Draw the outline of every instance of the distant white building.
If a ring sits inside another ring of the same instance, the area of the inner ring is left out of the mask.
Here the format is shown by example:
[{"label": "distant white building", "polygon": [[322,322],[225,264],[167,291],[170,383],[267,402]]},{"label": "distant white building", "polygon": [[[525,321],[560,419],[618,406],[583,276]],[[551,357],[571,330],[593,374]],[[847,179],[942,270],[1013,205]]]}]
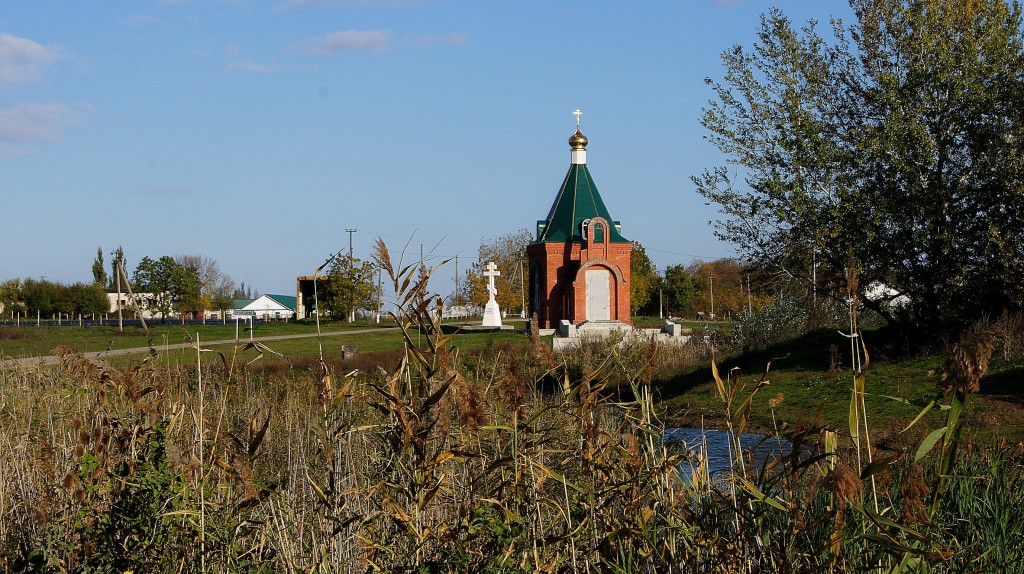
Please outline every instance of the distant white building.
[{"label": "distant white building", "polygon": [[230,311],[232,318],[251,317],[258,319],[291,319],[295,317],[297,298],[293,296],[275,295],[266,294],[250,301],[242,306]]},{"label": "distant white building", "polygon": [[[157,302],[160,297],[170,297],[166,294],[144,293],[135,293],[134,297],[130,297],[127,292],[122,292],[120,295],[122,314],[131,317],[135,315],[135,310],[134,305],[137,304],[141,310],[144,319],[160,318],[161,314],[157,309]],[[118,293],[107,292],[107,296],[110,303],[109,313],[116,313],[118,309]],[[169,317],[177,317],[173,310],[166,315]]]}]

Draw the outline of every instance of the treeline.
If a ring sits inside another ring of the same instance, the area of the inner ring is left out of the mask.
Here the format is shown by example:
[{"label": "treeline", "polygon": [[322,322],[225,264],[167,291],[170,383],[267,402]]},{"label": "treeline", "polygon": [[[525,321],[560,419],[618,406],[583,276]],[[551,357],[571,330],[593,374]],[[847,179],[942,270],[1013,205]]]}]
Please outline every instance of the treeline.
[{"label": "treeline", "polygon": [[59,314],[70,317],[100,315],[107,312],[110,306],[106,291],[102,285],[81,283],[65,284],[43,280],[27,279],[23,280],[15,278],[0,284],[0,301],[3,305],[5,315],[13,317],[17,315],[51,317]]},{"label": "treeline", "polygon": [[[175,313],[182,317],[195,316],[204,310],[225,310],[233,307],[235,299],[252,297],[253,289],[242,284],[238,287],[230,276],[222,272],[214,259],[198,255],[161,256],[155,259],[144,256],[129,276],[123,250],[119,247],[114,251],[109,270],[104,262],[104,252],[100,246],[92,265],[93,284],[79,283],[63,284],[52,281],[16,278],[0,283],[0,301],[4,315],[12,317],[41,315],[47,317],[59,314],[71,317],[97,315],[110,311],[111,305],[107,292],[121,291],[126,302],[129,289],[136,295],[134,301],[143,308],[156,312],[164,319]],[[118,273],[118,267],[125,270],[123,274]]]},{"label": "treeline", "polygon": [[655,316],[661,314],[665,316],[691,318],[716,316],[721,317],[732,316],[747,311],[759,310],[774,299],[774,282],[770,281],[760,272],[747,263],[731,258],[725,258],[707,262],[699,260],[687,265],[669,265],[662,271],[657,270],[647,256],[642,245],[634,241],[631,265],[631,306],[634,315]]}]

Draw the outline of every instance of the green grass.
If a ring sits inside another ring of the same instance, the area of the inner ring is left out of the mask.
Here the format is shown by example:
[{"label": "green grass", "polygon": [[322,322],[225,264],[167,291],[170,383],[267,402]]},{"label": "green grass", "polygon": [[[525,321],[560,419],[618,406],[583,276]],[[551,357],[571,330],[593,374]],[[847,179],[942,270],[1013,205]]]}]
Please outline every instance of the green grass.
[{"label": "green grass", "polygon": [[[718,368],[724,378],[729,371],[738,375],[743,386],[737,404],[746,398],[762,375],[771,383],[755,395],[750,423],[753,430],[770,430],[784,425],[809,427],[818,423],[848,434],[848,418],[853,376],[849,368],[849,341],[833,331],[818,331],[766,351],[719,359]],[[866,411],[874,444],[896,451],[917,444],[929,430],[942,426],[946,413],[934,407],[917,426],[906,432],[902,431],[936,394],[934,371],[945,362],[947,355],[929,355],[896,360],[885,360],[880,349],[875,349],[879,357],[873,357],[866,373]],[[1024,428],[1018,423],[1024,415],[1024,357],[1005,361],[996,354],[991,361],[980,392],[971,396],[967,430],[979,441],[989,442],[1004,438],[1012,442],[1024,441]],[[709,364],[695,367],[687,367],[663,376],[658,384],[668,417],[675,425],[720,428],[724,419],[722,405],[716,393]],[[868,332],[865,337],[871,353],[874,333]],[[837,357],[842,361],[838,366],[830,363]]]},{"label": "green grass", "polygon": [[[0,327],[0,358],[23,358],[49,355],[57,345],[67,345],[80,352],[88,352],[123,349],[189,342],[198,334],[200,341],[231,340],[235,338],[236,328],[233,322],[223,325],[213,322],[203,325],[181,325],[172,321],[162,324],[158,321],[150,325],[150,336],[146,335],[141,327],[127,326],[120,333],[116,327],[87,326],[38,327],[25,325],[18,327]],[[260,337],[316,333],[316,322],[311,320],[257,324],[252,334],[244,325],[239,328],[240,339],[247,340],[251,337]],[[321,321],[320,329],[322,333],[395,326],[390,318],[383,318],[379,324],[368,319],[350,323],[346,321]],[[315,339],[272,343],[275,350],[280,346],[285,354],[316,354]],[[327,338],[324,342],[339,345],[360,344],[360,342],[351,342],[350,336]],[[400,339],[384,337],[389,346],[401,345]],[[369,349],[378,344],[377,338],[371,337],[364,343]]]},{"label": "green grass", "polygon": [[[340,357],[342,346],[356,346],[361,353],[399,349],[403,347],[403,335],[398,329],[388,331],[378,331],[321,337],[325,357]],[[513,331],[459,333],[452,337],[451,346],[465,350],[469,350],[506,342],[528,344],[528,339],[521,334]],[[264,342],[265,347],[290,359],[305,357],[314,357],[319,355],[319,345],[316,337],[299,339],[290,339]],[[196,352],[194,348],[163,350],[156,346],[161,362],[168,361],[172,364],[191,365],[196,363]],[[233,351],[234,345],[204,345],[202,346],[229,356]],[[260,353],[255,349],[246,349],[239,357],[246,361],[256,358]],[[131,360],[123,355],[112,360],[116,364],[123,364]],[[206,355],[202,360],[207,361],[212,356]],[[265,352],[264,357],[271,358],[271,354]],[[417,336],[413,334],[413,340],[417,341]]]}]

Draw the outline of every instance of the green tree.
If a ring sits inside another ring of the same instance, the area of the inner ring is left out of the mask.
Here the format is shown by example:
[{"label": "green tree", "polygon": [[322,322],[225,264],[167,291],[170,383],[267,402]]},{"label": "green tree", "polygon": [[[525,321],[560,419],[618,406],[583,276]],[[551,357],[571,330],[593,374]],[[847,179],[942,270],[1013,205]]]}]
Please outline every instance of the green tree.
[{"label": "green tree", "polygon": [[1023,305],[1020,276],[1024,275],[1024,167],[1021,145],[1024,140],[1024,106],[1018,105],[1024,90],[1024,37],[1019,6],[1000,0],[851,0],[856,24],[834,23],[832,41],[821,38],[812,21],[798,31],[778,9],[764,16],[753,51],[737,46],[723,54],[726,74],[721,82],[708,81],[715,93],[701,121],[732,167],[713,168],[694,178],[699,194],[720,205],[725,217],[716,224],[719,236],[736,244],[743,256],[762,267],[809,282],[838,287],[852,258],[857,262],[863,303],[894,321],[902,319],[887,313],[886,301],[863,298],[866,289],[876,281],[911,299],[910,321],[934,328],[968,321],[982,312]]},{"label": "green tree", "polygon": [[169,256],[162,256],[157,261],[145,256],[140,261],[133,274],[132,280],[135,290],[145,299],[147,306],[153,309],[161,314],[161,323],[166,323],[167,316],[175,308],[175,304],[178,298],[177,291],[177,282],[183,276],[175,259]]},{"label": "green tree", "polygon": [[495,278],[495,286],[497,291],[496,300],[500,308],[505,311],[520,313],[523,307],[525,283],[528,279],[528,264],[526,254],[526,247],[533,239],[533,235],[526,228],[518,231],[483,242],[479,245],[477,262],[473,263],[460,282],[461,294],[473,305],[482,307],[487,303],[489,296],[487,288],[488,280],[483,274],[488,262],[494,262],[501,275]]},{"label": "green tree", "polygon": [[94,261],[92,266],[93,282],[98,285],[105,286],[107,283],[107,275],[104,263],[104,259],[102,247],[98,247],[96,259]]},{"label": "green tree", "polygon": [[318,310],[330,313],[335,319],[347,317],[351,320],[357,309],[370,309],[376,307],[375,267],[372,263],[363,261],[344,252],[339,252],[333,259],[325,278],[321,280],[318,290]]},{"label": "green tree", "polygon": [[698,288],[689,270],[684,265],[670,265],[666,268],[662,284],[662,292],[663,302],[667,315],[679,317],[688,311],[692,302],[698,294]]},{"label": "green tree", "polygon": [[69,314],[73,317],[78,315],[95,317],[103,314],[109,311],[110,307],[110,301],[107,297],[105,287],[101,284],[89,284],[77,283],[68,287],[69,297],[72,302],[72,310]]},{"label": "green tree", "polygon": [[186,317],[196,318],[200,312],[206,309],[203,294],[203,280],[202,276],[203,270],[193,262],[187,261],[183,264],[175,259],[172,274],[172,298],[180,320],[183,324]]},{"label": "green tree", "polygon": [[44,317],[48,317],[58,312],[58,308],[59,290],[57,285],[51,282],[43,280],[25,279],[22,285],[22,297],[28,314],[33,315],[38,314]]},{"label": "green tree", "polygon": [[109,300],[102,285],[77,283],[70,285],[66,285],[43,280],[38,281],[27,278],[21,286],[21,296],[25,310],[31,315],[38,314],[44,317],[51,317],[58,313],[65,317],[74,319],[80,315],[86,316],[103,314],[109,310]]},{"label": "green tree", "polygon": [[0,304],[2,304],[4,311],[12,317],[17,313],[25,314],[25,306],[23,301],[22,286],[22,281],[18,278],[14,278],[0,283]]},{"label": "green tree", "polygon": [[653,264],[647,255],[644,247],[637,241],[633,241],[633,247],[630,257],[630,292],[631,312],[635,315],[642,309],[647,307],[659,286],[660,281]]},{"label": "green tree", "polygon": [[[234,281],[220,270],[216,260],[205,256],[195,255],[181,255],[174,258],[181,268],[190,272],[186,283],[191,284],[194,278],[198,278],[199,292],[199,302],[191,301],[195,311],[207,309],[217,309],[221,311],[231,306],[232,302],[229,296],[234,289]],[[219,307],[218,305],[224,305],[227,300],[227,306]],[[217,304],[213,302],[217,297]]]}]

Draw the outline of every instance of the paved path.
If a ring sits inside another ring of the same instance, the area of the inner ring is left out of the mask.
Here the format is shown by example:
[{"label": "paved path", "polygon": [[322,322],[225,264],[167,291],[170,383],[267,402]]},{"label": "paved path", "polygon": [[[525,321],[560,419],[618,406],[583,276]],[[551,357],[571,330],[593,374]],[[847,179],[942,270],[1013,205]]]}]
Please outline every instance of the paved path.
[{"label": "paved path", "polygon": [[[148,353],[151,349],[158,350],[172,350],[192,347],[194,343],[174,343],[176,344],[160,345],[81,353],[84,358],[107,358],[140,353]],[[60,359],[54,355],[15,359],[10,359],[3,361],[3,366],[24,366],[57,364]],[[364,328],[341,331],[322,332],[320,336],[325,337],[400,330],[396,327]],[[252,337],[252,341],[260,342],[317,337],[317,333],[308,333]],[[222,339],[224,340],[200,341],[204,347],[219,345],[230,345],[235,343],[236,339]],[[251,339],[239,339],[239,343],[245,343]]]}]

